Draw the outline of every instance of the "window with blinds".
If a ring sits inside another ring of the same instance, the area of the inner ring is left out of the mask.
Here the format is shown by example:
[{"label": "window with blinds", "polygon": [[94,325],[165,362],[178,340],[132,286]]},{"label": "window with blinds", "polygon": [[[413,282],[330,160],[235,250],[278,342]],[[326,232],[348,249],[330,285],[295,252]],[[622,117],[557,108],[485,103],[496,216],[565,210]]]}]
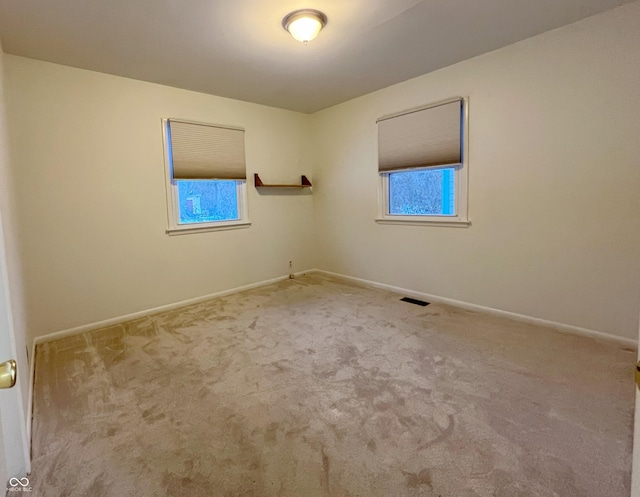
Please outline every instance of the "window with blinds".
[{"label": "window with blinds", "polygon": [[173,119],[164,119],[163,124],[166,169],[169,230],[170,234],[235,227],[249,226],[246,213],[246,190],[245,133],[242,128],[216,125]]},{"label": "window with blinds", "polygon": [[466,208],[467,182],[466,148],[467,120],[466,99],[455,98],[378,119],[378,171],[380,176],[381,202],[379,221],[419,223],[423,222],[468,224]]}]

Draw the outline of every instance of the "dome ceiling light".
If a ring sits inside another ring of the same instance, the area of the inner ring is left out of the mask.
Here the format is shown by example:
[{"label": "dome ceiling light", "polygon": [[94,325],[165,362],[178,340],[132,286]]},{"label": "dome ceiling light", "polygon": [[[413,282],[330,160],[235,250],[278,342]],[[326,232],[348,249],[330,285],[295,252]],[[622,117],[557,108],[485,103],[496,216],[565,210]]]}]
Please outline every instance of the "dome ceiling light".
[{"label": "dome ceiling light", "polygon": [[327,18],[325,14],[317,10],[309,9],[303,9],[294,11],[288,14],[283,18],[282,23],[284,29],[288,31],[293,38],[301,42],[305,45],[316,37],[321,30],[327,23]]}]

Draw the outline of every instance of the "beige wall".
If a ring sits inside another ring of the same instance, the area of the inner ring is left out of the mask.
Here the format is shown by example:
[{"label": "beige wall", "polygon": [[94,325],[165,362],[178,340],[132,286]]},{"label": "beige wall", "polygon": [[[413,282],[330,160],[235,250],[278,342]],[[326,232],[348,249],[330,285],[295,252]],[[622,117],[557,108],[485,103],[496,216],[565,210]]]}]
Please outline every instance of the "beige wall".
[{"label": "beige wall", "polygon": [[[631,338],[637,338],[640,297],[640,15],[640,2],[635,3],[325,110],[313,116],[317,148],[314,204],[319,268],[452,299]],[[373,220],[377,211],[376,117],[457,95],[470,97],[470,167],[469,214],[473,225],[467,229],[455,228],[376,225]]]},{"label": "beige wall", "polygon": [[288,274],[288,261],[292,259],[294,272],[314,267],[312,236],[312,195],[259,195],[253,186],[248,187],[251,228],[176,236],[165,235],[167,224],[161,118],[173,117],[245,127],[248,174],[259,173],[265,182],[297,182],[302,174],[311,174],[305,154],[309,137],[307,115],[6,55],[10,139],[13,147],[21,247],[25,263],[24,271],[29,338],[132,313]]}]

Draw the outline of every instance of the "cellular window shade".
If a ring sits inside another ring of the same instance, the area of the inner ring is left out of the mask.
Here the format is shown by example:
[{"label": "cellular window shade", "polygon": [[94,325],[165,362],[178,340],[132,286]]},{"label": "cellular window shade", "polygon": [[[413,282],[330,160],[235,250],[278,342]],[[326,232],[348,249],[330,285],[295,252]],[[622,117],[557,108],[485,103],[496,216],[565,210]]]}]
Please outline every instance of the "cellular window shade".
[{"label": "cellular window shade", "polygon": [[378,120],[379,172],[422,167],[439,166],[460,164],[462,160],[461,147],[461,121],[462,99],[447,103],[403,114],[397,116]]},{"label": "cellular window shade", "polygon": [[169,131],[170,135],[173,179],[220,179],[239,180],[246,179],[246,171],[244,141],[244,130],[203,124],[190,123],[174,120],[169,120]]}]

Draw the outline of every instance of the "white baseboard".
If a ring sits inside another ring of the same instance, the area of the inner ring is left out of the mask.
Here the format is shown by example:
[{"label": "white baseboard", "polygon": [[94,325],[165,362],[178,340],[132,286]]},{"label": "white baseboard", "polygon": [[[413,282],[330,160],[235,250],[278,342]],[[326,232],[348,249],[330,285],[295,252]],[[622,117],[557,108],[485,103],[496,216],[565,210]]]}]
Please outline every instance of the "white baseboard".
[{"label": "white baseboard", "polygon": [[427,301],[446,304],[468,310],[482,312],[504,317],[524,322],[550,327],[561,332],[576,335],[584,336],[616,343],[620,345],[635,348],[638,346],[638,341],[634,339],[618,336],[603,332],[534,317],[470,303],[420,292],[337,273],[316,269],[307,273],[313,272],[327,275],[358,283],[365,286],[382,289]]},{"label": "white baseboard", "polygon": [[[552,321],[457,300],[438,296],[391,285],[319,269],[311,269],[295,273],[294,277],[314,273],[324,274],[358,283],[365,286],[387,290],[392,292],[426,300],[450,305],[464,309],[492,314],[530,323],[551,327],[562,332],[611,341],[627,346],[638,347],[638,341],[634,339],[616,336],[608,333]],[[37,344],[55,340],[77,334],[110,326],[136,319],[217,298],[283,281],[291,277],[286,275],[194,298],[100,321],[36,337],[33,341],[30,360],[30,381],[29,400],[31,403],[34,374],[35,354]]]},{"label": "white baseboard", "polygon": [[[39,336],[34,339],[34,346],[38,344],[63,338],[88,331],[99,329],[155,314],[168,311],[236,293],[276,283],[290,278],[290,275],[286,275],[226,290],[157,307],[88,324]],[[294,277],[304,275],[316,270],[310,270],[293,273]]]}]

